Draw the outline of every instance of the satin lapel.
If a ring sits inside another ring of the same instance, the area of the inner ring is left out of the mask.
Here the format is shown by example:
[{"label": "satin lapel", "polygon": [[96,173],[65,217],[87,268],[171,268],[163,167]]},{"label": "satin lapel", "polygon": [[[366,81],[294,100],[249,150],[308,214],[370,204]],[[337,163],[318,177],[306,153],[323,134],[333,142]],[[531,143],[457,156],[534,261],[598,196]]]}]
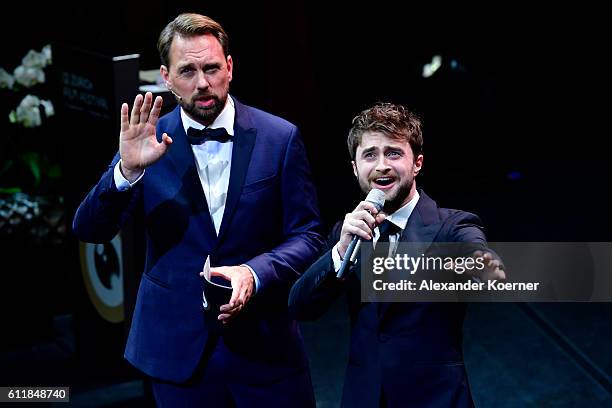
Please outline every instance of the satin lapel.
[{"label": "satin lapel", "polygon": [[406,226],[400,239],[400,242],[410,242],[427,243],[426,250],[430,246],[432,242],[442,225],[439,217],[437,204],[421,190],[419,190],[420,198],[413,212],[409,218]]},{"label": "satin lapel", "polygon": [[[178,106],[172,113],[173,117],[171,122],[168,127],[167,132],[172,138],[173,142],[169,149],[167,154],[178,175],[179,180],[182,184],[180,191],[190,203],[191,215],[199,215],[204,223],[204,233],[215,240],[217,236],[207,203],[206,199],[198,173],[194,156],[191,146],[188,142],[181,119]],[[162,138],[160,133],[158,139]]]},{"label": "satin lapel", "polygon": [[248,168],[251,161],[251,155],[255,143],[257,130],[253,128],[248,112],[244,106],[235,100],[236,114],[234,130],[235,132],[232,153],[230,176],[228,191],[225,207],[219,234],[218,245],[220,244],[229,227],[239,201],[243,185],[245,181]]},{"label": "satin lapel", "polygon": [[424,224],[421,213],[415,208],[400,239],[400,242],[409,242],[426,243],[425,250],[428,249],[431,244],[433,239],[442,226],[439,222],[434,224],[426,225]]}]

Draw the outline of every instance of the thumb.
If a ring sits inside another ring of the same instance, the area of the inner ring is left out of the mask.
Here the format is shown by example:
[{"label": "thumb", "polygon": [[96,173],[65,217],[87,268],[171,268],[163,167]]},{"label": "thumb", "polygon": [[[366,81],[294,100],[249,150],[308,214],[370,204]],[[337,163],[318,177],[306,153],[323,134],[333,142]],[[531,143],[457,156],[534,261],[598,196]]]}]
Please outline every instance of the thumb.
[{"label": "thumb", "polygon": [[214,267],[210,269],[210,275],[213,276],[221,277],[229,281],[231,281],[231,276],[227,273],[226,268],[222,267]]},{"label": "thumb", "polygon": [[173,141],[171,137],[166,133],[165,132],[162,136],[162,141],[164,145],[168,146],[173,143]]},{"label": "thumb", "polygon": [[164,133],[162,137],[162,143],[158,143],[155,145],[155,149],[156,149],[160,156],[166,153],[166,152],[168,148],[173,142],[172,138],[166,133]]},{"label": "thumb", "polygon": [[377,226],[378,225],[379,225],[386,219],[387,215],[381,212],[377,214],[376,214],[375,218]]}]

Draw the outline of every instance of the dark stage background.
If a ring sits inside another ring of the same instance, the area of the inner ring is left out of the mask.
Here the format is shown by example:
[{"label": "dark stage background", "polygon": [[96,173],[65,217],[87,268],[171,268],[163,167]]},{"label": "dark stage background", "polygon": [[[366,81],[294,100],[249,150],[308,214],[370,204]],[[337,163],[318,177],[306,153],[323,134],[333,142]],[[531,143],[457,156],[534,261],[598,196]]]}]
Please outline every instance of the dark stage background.
[{"label": "dark stage background", "polygon": [[[209,15],[222,23],[230,37],[230,48],[235,64],[231,92],[237,99],[295,122],[302,131],[317,186],[321,211],[327,230],[362,198],[353,178],[345,140],[353,115],[377,101],[404,102],[424,118],[425,160],[423,173],[416,182],[441,206],[473,211],[483,218],[490,241],[612,241],[612,218],[609,211],[608,109],[609,79],[607,59],[609,26],[601,10],[583,3],[544,7],[514,2],[492,6],[448,5],[411,2],[360,5],[351,1],[340,5],[322,1],[259,1],[239,3],[154,0],[146,3],[119,2],[29,5],[21,2],[1,26],[2,49],[0,66],[11,72],[30,48],[38,50],[48,43],[69,45],[107,55],[140,54],[140,70],[159,68],[156,44],[158,33],[178,12],[193,11]],[[75,404],[99,401],[98,407],[146,403],[147,397],[138,374],[121,361],[124,328],[118,323],[104,328],[111,334],[99,333],[99,342],[80,347],[83,320],[72,318],[89,307],[69,230],[63,246],[51,247],[27,243],[17,246],[11,237],[2,237],[2,313],[4,324],[0,354],[0,385],[72,385]],[[475,398],[481,407],[520,406],[610,406],[612,362],[612,308],[609,303],[568,303],[560,304],[472,304],[466,322],[466,360]],[[341,390],[348,329],[344,307],[341,301],[321,321],[303,324],[320,407],[336,406]],[[84,128],[82,139],[64,136],[81,132],[58,112],[40,142],[63,164],[63,189],[68,223],[72,218],[76,197],[82,198],[87,190],[73,184],[74,165],[100,153]],[[442,67],[427,79],[420,72],[435,54],[442,56]],[[92,185],[104,169],[101,164],[78,181]],[[102,143],[116,147],[117,134],[108,134]],[[2,118],[0,128],[5,133],[14,129]],[[111,161],[112,153],[91,163]],[[10,160],[5,149],[1,160]]]}]

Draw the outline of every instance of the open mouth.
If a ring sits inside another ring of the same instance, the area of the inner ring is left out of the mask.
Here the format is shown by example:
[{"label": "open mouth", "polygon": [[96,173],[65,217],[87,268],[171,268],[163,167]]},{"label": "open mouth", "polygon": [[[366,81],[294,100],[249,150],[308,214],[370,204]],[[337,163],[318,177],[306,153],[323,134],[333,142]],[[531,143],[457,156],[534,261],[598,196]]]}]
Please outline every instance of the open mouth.
[{"label": "open mouth", "polygon": [[373,181],[376,186],[380,188],[383,188],[391,186],[395,181],[395,178],[387,176],[383,177],[379,177],[374,179]]},{"label": "open mouth", "polygon": [[205,97],[200,97],[195,100],[195,104],[199,107],[209,108],[215,104],[215,100],[214,96],[207,96]]}]

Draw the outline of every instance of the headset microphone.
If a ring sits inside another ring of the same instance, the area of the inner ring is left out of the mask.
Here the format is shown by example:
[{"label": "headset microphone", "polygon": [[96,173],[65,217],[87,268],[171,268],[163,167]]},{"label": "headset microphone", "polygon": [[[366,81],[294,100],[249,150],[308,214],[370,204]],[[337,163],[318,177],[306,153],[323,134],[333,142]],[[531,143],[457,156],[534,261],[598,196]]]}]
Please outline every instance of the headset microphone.
[{"label": "headset microphone", "polygon": [[173,90],[167,82],[166,85],[166,86],[169,91],[180,101],[182,100],[182,97],[173,91]]}]

